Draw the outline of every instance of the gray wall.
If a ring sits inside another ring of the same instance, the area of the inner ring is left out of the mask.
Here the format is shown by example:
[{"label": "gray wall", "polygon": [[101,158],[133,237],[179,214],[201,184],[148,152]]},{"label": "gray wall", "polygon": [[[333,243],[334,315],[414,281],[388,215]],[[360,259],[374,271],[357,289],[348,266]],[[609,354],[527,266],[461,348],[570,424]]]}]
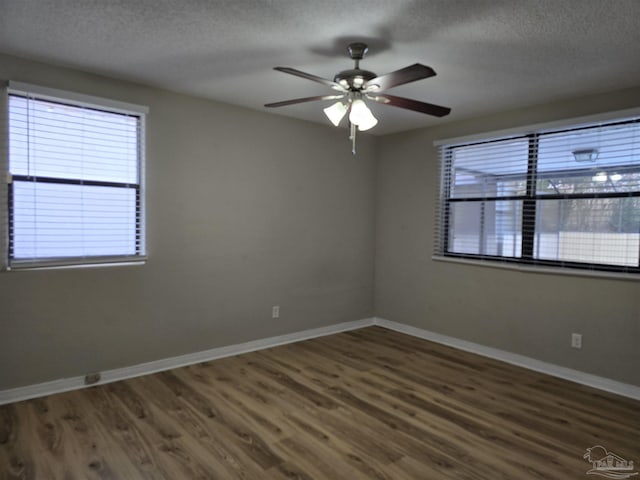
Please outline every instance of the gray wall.
[{"label": "gray wall", "polygon": [[[150,106],[147,128],[147,211],[148,263],[143,266],[14,272],[0,273],[0,390],[138,363],[372,316],[374,221],[375,138],[360,136],[358,156],[352,157],[346,130],[287,119],[66,69],[0,55],[0,79],[22,81]],[[271,305],[281,305],[281,319],[271,320]]]},{"label": "gray wall", "polygon": [[[632,107],[640,105],[640,88],[522,110],[379,138],[360,136],[358,157],[352,158],[345,131],[242,109],[125,82],[0,55],[0,77],[150,106],[147,143],[147,223],[149,262],[143,266],[0,273],[0,390],[183,354],[373,316],[377,316],[592,373],[640,385],[640,301],[638,282],[527,273],[431,261],[434,214],[437,187],[437,154],[432,140]],[[569,348],[570,332],[583,332],[583,350]],[[271,320],[270,308],[280,304],[282,319]]]},{"label": "gray wall", "polygon": [[[434,222],[438,184],[438,156],[433,140],[449,138],[640,106],[640,88],[541,106],[384,137],[380,140],[376,190],[376,229],[375,312],[380,317],[560,365],[630,383],[640,386],[640,282],[529,273],[475,266],[432,261]],[[571,332],[583,333],[583,350],[570,349],[569,344]]]}]

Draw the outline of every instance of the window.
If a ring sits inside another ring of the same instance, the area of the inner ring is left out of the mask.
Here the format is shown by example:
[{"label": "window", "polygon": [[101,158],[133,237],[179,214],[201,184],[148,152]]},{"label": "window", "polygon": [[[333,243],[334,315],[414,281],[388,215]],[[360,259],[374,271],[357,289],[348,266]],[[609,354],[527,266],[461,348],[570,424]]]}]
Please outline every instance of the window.
[{"label": "window", "polygon": [[6,260],[8,268],[124,262],[143,259],[145,254],[144,227],[143,157],[144,107],[131,105],[11,82],[8,91],[8,116],[9,146],[7,206],[8,239]]},{"label": "window", "polygon": [[441,256],[570,268],[640,273],[640,117],[604,123],[582,125],[560,130],[542,130],[524,135],[470,142],[441,144],[442,179],[439,206],[439,223],[435,255]]}]

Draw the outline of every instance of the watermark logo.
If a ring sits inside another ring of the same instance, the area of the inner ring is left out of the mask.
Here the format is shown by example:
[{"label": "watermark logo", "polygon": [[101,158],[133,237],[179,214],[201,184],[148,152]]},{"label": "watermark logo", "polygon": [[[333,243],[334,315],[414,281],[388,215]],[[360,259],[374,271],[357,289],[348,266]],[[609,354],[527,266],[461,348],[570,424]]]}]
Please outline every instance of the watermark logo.
[{"label": "watermark logo", "polygon": [[627,479],[640,474],[634,470],[634,461],[628,461],[612,452],[607,451],[604,447],[597,445],[591,448],[587,448],[583,458],[592,464],[593,468],[585,473],[598,476],[599,475],[607,478],[620,479]]}]

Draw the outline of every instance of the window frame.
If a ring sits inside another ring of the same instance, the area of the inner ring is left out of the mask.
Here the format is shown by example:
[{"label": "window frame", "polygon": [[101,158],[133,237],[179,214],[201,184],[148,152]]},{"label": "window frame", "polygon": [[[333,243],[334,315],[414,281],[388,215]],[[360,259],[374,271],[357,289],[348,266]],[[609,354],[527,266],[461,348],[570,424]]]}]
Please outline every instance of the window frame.
[{"label": "window frame", "polygon": [[[595,127],[622,124],[640,124],[640,109],[629,109],[623,111],[529,126],[523,128],[437,141],[433,144],[440,149],[439,160],[440,165],[439,188],[436,206],[436,232],[433,259],[536,272],[601,276],[640,280],[640,258],[637,265],[627,266],[535,258],[534,249],[536,235],[540,232],[536,220],[540,202],[561,200],[640,197],[640,187],[637,191],[541,194],[537,193],[537,182],[541,177],[555,175],[559,172],[539,172],[537,166],[539,141],[544,135],[578,131]],[[456,198],[452,193],[453,178],[451,173],[453,166],[453,153],[456,148],[528,138],[528,163],[525,175],[526,191],[523,195],[484,196],[476,198]],[[451,208],[453,204],[468,202],[483,204],[488,201],[522,201],[520,257],[456,252],[450,251]],[[586,169],[576,168],[561,172],[577,176]],[[633,166],[640,174],[640,162]]]},{"label": "window frame", "polygon": [[[147,258],[146,253],[145,175],[146,169],[146,117],[149,111],[148,107],[109,99],[19,82],[9,81],[3,90],[0,105],[2,112],[0,123],[6,143],[3,147],[4,160],[0,164],[0,178],[5,179],[0,187],[0,223],[2,230],[0,237],[0,271],[35,269],[145,264]],[[137,117],[137,183],[131,183],[59,177],[42,177],[30,175],[14,174],[10,172],[9,120],[10,96],[46,101],[63,105]],[[29,182],[44,184],[98,186],[102,187],[134,189],[136,206],[135,221],[136,238],[135,243],[135,255],[95,255],[60,257],[44,257],[24,259],[13,259],[13,193],[16,182]]]}]

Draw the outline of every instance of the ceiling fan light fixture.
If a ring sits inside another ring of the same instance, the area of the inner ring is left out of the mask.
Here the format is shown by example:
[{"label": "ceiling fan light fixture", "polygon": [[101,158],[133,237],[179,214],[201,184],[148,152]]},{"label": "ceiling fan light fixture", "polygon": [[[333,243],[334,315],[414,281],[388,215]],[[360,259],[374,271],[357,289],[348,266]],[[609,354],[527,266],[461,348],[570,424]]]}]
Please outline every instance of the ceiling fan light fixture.
[{"label": "ceiling fan light fixture", "polygon": [[350,122],[357,126],[360,131],[368,130],[377,125],[378,121],[367,106],[364,101],[360,99],[357,99],[352,101],[349,117]]},{"label": "ceiling fan light fixture", "polygon": [[354,42],[348,45],[349,55],[354,62],[353,68],[340,71],[331,80],[292,68],[280,66],[273,68],[278,71],[318,83],[337,91],[340,95],[326,95],[300,98],[265,104],[265,107],[280,107],[314,101],[319,101],[345,99],[322,110],[334,126],[338,126],[344,117],[349,113],[349,138],[352,143],[352,153],[355,155],[356,131],[366,131],[377,125],[378,121],[366,104],[364,100],[438,117],[444,116],[450,113],[450,108],[402,97],[379,93],[395,87],[436,76],[436,72],[430,67],[417,63],[382,75],[360,68],[360,63],[369,49],[365,43]]},{"label": "ceiling fan light fixture", "polygon": [[332,105],[324,109],[323,110],[328,119],[332,122],[334,126],[338,127],[342,119],[345,115],[348,109],[347,105],[341,102],[337,102]]},{"label": "ceiling fan light fixture", "polygon": [[574,150],[572,153],[576,162],[596,162],[599,153],[597,149],[593,148],[585,149]]},{"label": "ceiling fan light fixture", "polygon": [[370,117],[359,125],[358,126],[358,130],[361,131],[365,131],[370,129],[377,125],[378,121],[372,114]]}]

